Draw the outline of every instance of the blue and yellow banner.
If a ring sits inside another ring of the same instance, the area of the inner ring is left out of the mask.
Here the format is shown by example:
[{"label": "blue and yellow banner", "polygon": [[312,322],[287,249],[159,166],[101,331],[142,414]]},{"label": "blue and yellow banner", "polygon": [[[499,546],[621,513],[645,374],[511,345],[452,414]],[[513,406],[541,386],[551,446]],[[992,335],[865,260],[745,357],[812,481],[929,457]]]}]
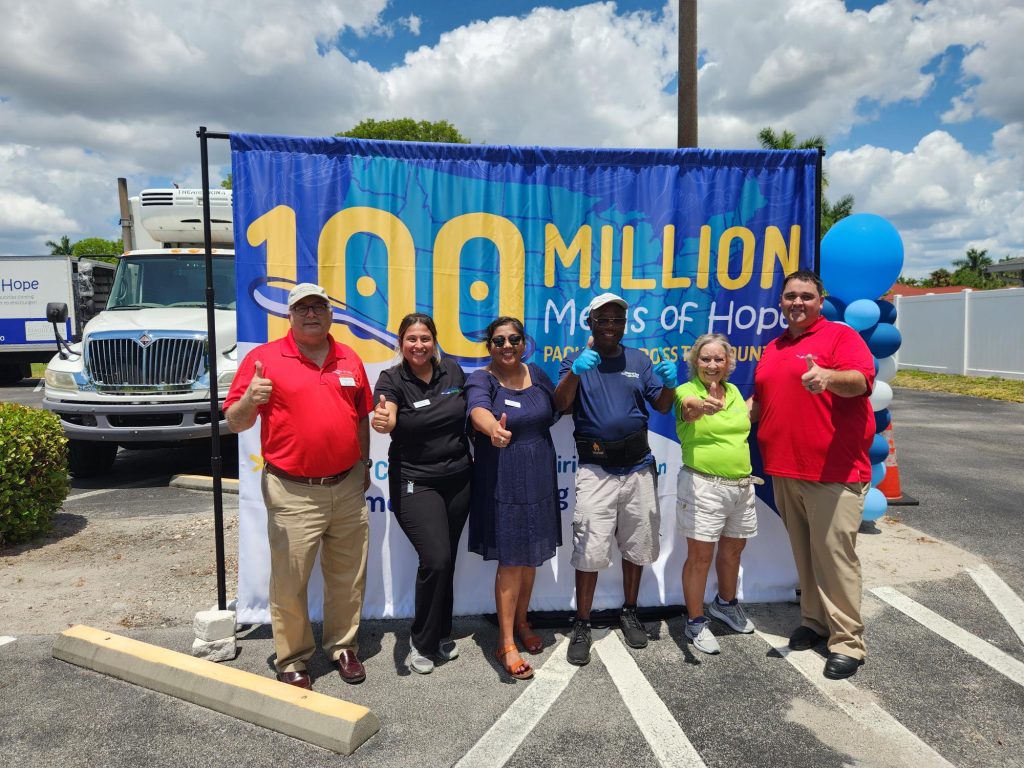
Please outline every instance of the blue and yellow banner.
[{"label": "blue and yellow banner", "polygon": [[336,338],[352,346],[368,364],[390,360],[399,320],[412,310],[434,315],[442,349],[470,368],[488,360],[481,336],[487,323],[500,314],[522,317],[530,339],[531,358],[555,378],[560,360],[588,339],[584,310],[593,296],[608,290],[622,295],[631,305],[625,343],[646,349],[654,361],[679,360],[693,338],[710,330],[725,332],[739,349],[740,366],[732,380],[745,389],[764,341],[779,333],[778,295],[781,275],[814,264],[816,151],[620,150],[503,147],[232,134],[239,342],[261,342],[284,333],[287,290],[297,282],[320,282],[333,299]]}]

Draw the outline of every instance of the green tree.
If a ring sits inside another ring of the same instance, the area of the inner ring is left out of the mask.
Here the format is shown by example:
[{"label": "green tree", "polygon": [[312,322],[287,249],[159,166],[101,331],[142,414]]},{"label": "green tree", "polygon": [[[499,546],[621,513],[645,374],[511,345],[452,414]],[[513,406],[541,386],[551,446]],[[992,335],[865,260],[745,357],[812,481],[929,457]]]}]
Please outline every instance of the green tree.
[{"label": "green tree", "polygon": [[900,285],[913,286],[917,286],[921,285],[921,281],[919,279],[907,277],[901,275],[897,278],[896,283]]},{"label": "green tree", "polygon": [[930,273],[929,277],[921,283],[923,287],[946,287],[952,285],[952,275],[946,268],[940,268]]},{"label": "green tree", "polygon": [[471,143],[454,125],[445,120],[433,122],[424,120],[416,121],[411,118],[399,118],[379,121],[371,118],[362,121],[353,128],[335,135],[349,138],[446,143]]},{"label": "green tree", "polygon": [[987,254],[987,249],[980,251],[974,248],[968,248],[963,259],[957,259],[952,262],[953,266],[961,269],[966,270],[980,274],[984,274],[984,268],[992,264],[992,260]]},{"label": "green tree", "polygon": [[88,257],[96,260],[117,263],[117,255],[124,252],[123,242],[120,238],[116,241],[95,237],[78,240],[72,247],[72,254],[77,257]]},{"label": "green tree", "polygon": [[62,235],[59,242],[49,240],[44,244],[51,249],[51,255],[72,255],[72,245],[69,236]]},{"label": "green tree", "polygon": [[232,189],[232,174],[229,172],[226,178],[220,182],[220,187],[226,189]]},{"label": "green tree", "polygon": [[[770,126],[761,129],[757,135],[761,148],[775,150],[808,149],[827,149],[827,143],[823,135],[814,135],[798,141],[796,134],[788,130],[778,133]],[[852,195],[846,194],[833,204],[824,196],[824,191],[829,185],[829,176],[823,170],[822,175],[822,195],[820,203],[820,233],[822,237],[838,221],[851,215],[855,201]]]}]

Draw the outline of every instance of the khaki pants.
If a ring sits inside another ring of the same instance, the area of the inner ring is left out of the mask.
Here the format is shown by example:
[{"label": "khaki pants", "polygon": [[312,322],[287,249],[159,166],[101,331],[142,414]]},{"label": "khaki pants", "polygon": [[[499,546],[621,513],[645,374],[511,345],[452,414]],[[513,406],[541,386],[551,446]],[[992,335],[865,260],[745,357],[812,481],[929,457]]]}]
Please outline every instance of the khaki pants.
[{"label": "khaki pants", "polygon": [[861,659],[866,655],[861,614],[862,578],[859,560],[855,552],[856,536],[861,520],[867,483],[828,483],[773,477],[775,501],[787,529],[797,569],[801,591],[801,623],[822,635],[828,635],[828,650]]},{"label": "khaki pants", "polygon": [[316,650],[308,613],[307,585],[319,549],[324,585],[323,649],[335,661],[345,649],[357,650],[357,636],[364,593],[368,542],[368,517],[363,488],[363,473],[358,465],[343,481],[334,486],[308,486],[263,473],[261,486],[268,515],[271,573],[269,600],[276,656],[275,665],[278,672],[301,671]]}]

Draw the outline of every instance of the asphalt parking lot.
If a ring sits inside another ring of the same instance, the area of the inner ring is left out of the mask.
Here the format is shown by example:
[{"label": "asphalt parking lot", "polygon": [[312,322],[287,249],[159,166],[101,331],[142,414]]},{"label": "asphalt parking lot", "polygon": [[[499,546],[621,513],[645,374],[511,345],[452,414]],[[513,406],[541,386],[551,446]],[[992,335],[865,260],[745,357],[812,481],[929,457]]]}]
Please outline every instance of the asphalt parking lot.
[{"label": "asphalt parking lot", "polygon": [[[796,605],[780,604],[750,606],[759,633],[741,636],[717,627],[723,651],[718,657],[697,654],[683,641],[681,617],[651,623],[652,643],[643,651],[625,648],[617,631],[600,633],[591,664],[578,670],[564,664],[564,628],[542,629],[546,651],[532,660],[539,673],[533,681],[515,682],[501,675],[492,655],[497,629],[484,616],[458,619],[456,633],[462,654],[428,676],[410,675],[401,665],[409,643],[407,621],[364,622],[361,643],[369,677],[363,686],[347,687],[319,656],[312,669],[317,691],[367,705],[382,719],[382,730],[348,758],[195,706],[54,660],[50,655],[54,635],[19,635],[16,627],[0,628],[0,635],[17,638],[0,646],[0,752],[9,766],[231,765],[386,766],[660,766],[1024,766],[1024,603],[1024,537],[1019,500],[1024,492],[1024,406],[900,389],[892,407],[903,488],[922,504],[891,510],[902,523],[882,523],[878,534],[860,539],[872,565],[864,602],[870,660],[851,681],[827,681],[820,675],[823,659],[815,650],[792,655],[778,649],[798,619]],[[202,471],[205,455],[180,451],[124,451],[118,459],[115,491],[67,502],[83,518],[159,509],[168,514],[210,514],[194,493],[165,486],[171,474]],[[265,626],[245,633],[235,667],[268,676],[272,642]],[[191,627],[124,631],[129,635],[167,648],[186,649],[191,641]],[[75,483],[74,496],[102,490],[103,482]],[[923,553],[948,544],[953,555],[928,561]],[[1005,585],[1009,594],[991,593],[993,583]]]}]

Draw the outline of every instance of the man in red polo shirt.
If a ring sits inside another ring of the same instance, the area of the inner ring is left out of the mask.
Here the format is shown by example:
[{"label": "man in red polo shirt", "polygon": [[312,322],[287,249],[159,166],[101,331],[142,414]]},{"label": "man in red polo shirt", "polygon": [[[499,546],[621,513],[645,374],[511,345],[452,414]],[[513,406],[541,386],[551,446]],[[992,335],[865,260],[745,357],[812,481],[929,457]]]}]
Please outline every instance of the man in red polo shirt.
[{"label": "man in red polo shirt", "polygon": [[874,432],[873,412],[868,398],[875,378],[872,354],[853,328],[821,318],[823,287],[817,274],[803,269],[788,276],[784,282],[780,305],[789,329],[766,347],[756,370],[752,419],[759,418],[758,439],[766,473],[773,478],[775,501],[789,534],[801,590],[801,624],[788,640],[791,650],[806,650],[827,638],[829,653],[824,670],[825,678],[840,679],[854,675],[866,656],[861,609],[862,577],[855,544],[871,473],[868,451]]},{"label": "man in red polo shirt", "polygon": [[365,671],[357,656],[357,635],[364,592],[368,537],[368,519],[364,493],[369,484],[369,440],[368,417],[374,406],[363,364],[353,350],[331,338],[332,311],[326,291],[316,284],[297,284],[288,296],[289,333],[283,338],[254,348],[242,361],[225,401],[227,425],[236,433],[251,428],[261,416],[261,441],[264,464],[261,486],[268,517],[271,569],[269,600],[276,655],[277,680],[304,688],[312,687],[306,664],[316,650],[307,608],[307,584],[319,549],[324,583],[324,648],[346,683],[359,683],[365,679]]}]

